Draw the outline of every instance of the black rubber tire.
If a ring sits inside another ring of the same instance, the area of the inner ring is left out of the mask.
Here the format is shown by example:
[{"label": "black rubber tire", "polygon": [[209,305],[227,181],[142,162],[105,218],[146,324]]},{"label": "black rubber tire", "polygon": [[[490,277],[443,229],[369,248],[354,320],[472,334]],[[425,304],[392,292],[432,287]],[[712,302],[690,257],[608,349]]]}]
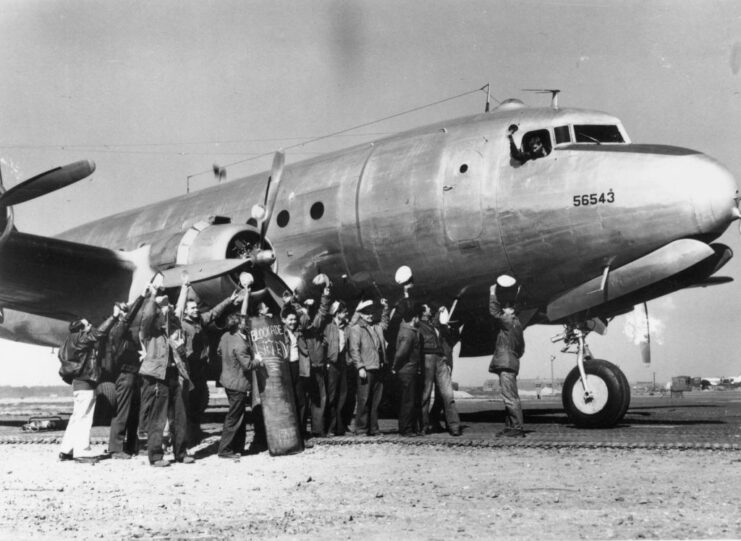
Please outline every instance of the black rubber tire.
[{"label": "black rubber tire", "polygon": [[629,407],[631,399],[631,395],[630,384],[622,370],[618,366],[613,365],[615,369],[621,378],[622,382],[623,394],[623,405],[621,411],[619,415],[618,422],[623,419]]},{"label": "black rubber tire", "polygon": [[592,359],[584,362],[585,374],[601,379],[607,391],[607,396],[603,407],[595,411],[583,411],[573,400],[573,388],[579,383],[580,377],[578,367],[574,367],[567,376],[564,382],[562,394],[563,407],[572,423],[580,428],[609,428],[614,426],[624,417],[630,402],[630,389],[626,377],[617,366],[607,361],[599,359]]}]

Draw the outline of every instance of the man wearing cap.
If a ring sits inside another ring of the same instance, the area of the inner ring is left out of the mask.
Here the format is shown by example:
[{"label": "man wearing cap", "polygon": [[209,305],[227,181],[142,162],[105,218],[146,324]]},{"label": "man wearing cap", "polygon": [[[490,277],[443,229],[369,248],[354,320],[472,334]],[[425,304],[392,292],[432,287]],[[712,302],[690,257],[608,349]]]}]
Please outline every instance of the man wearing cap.
[{"label": "man wearing cap", "polygon": [[418,328],[423,309],[422,305],[416,304],[405,309],[401,314],[402,319],[397,336],[392,372],[398,379],[401,392],[398,419],[399,435],[407,437],[415,436],[424,434],[424,427],[422,417],[420,389],[422,377],[422,340]]},{"label": "man wearing cap", "polygon": [[348,323],[349,313],[347,307],[343,301],[335,301],[332,305],[330,312],[332,319],[325,328],[323,333],[326,350],[325,362],[326,368],[327,402],[325,421],[328,436],[332,434],[339,436],[346,434],[346,427],[342,413],[347,396],[348,386],[348,377],[347,364],[349,347],[348,342]]},{"label": "man wearing cap", "polygon": [[251,351],[245,330],[240,324],[240,316],[234,313],[227,316],[226,325],[227,330],[221,338],[218,349],[218,355],[223,363],[219,381],[224,388],[228,399],[229,406],[224,421],[221,439],[219,445],[218,454],[219,458],[238,459],[244,451],[246,435],[246,408],[251,388],[252,370],[259,363]]},{"label": "man wearing cap", "polygon": [[[450,397],[454,398],[454,393],[452,385],[453,355],[453,351],[455,346],[460,339],[460,332],[458,322],[451,321],[449,311],[444,307],[440,307],[436,315],[433,320],[433,326],[439,333],[441,343],[443,351],[444,362],[447,367],[450,390]],[[440,420],[446,418],[445,407],[442,396],[443,393],[436,391],[434,401],[430,413],[430,424],[433,430],[444,431],[446,430],[440,426]]]},{"label": "man wearing cap", "polygon": [[116,412],[110,424],[108,451],[114,459],[129,459],[138,452],[138,437],[137,432],[139,416],[139,345],[138,340],[131,333],[130,326],[145,297],[146,292],[136,298],[131,304],[120,304],[122,315],[111,330],[108,339],[108,349],[107,354],[117,375],[115,382],[116,394]]},{"label": "man wearing cap", "polygon": [[285,344],[287,352],[296,408],[297,421],[301,435],[305,440],[309,435],[306,431],[308,397],[307,398],[310,374],[310,363],[306,343],[298,327],[299,316],[296,312],[293,304],[289,303],[284,305],[281,314],[284,330]]},{"label": "man wearing cap", "polygon": [[496,337],[494,354],[489,367],[489,372],[499,374],[501,393],[505,408],[505,429],[498,433],[497,436],[514,437],[524,437],[522,405],[519,398],[516,378],[519,372],[520,360],[525,348],[523,332],[523,327],[515,311],[515,302],[519,290],[519,286],[514,278],[503,274],[497,279],[497,283],[490,288],[490,299],[489,310],[493,320]]},{"label": "man wearing cap", "polygon": [[329,321],[329,310],[331,302],[331,282],[325,274],[319,274],[314,278],[313,283],[324,288],[323,289],[318,308],[313,299],[306,299],[304,305],[304,311],[299,314],[298,327],[305,345],[310,365],[308,386],[307,390],[311,416],[311,435],[315,437],[322,437],[326,434],[324,420],[327,398],[325,382],[326,371],[325,363],[324,329]]},{"label": "man wearing cap", "polygon": [[[443,344],[443,338],[438,319],[439,311],[437,307],[429,304],[424,304],[418,329],[422,339],[422,351],[424,359],[424,383],[421,392],[421,400],[423,427],[426,433],[432,432],[432,426],[430,417],[433,386],[436,390],[436,397],[440,397],[442,401],[449,433],[454,436],[461,436],[460,421],[454,399],[450,368],[445,360],[445,352]],[[433,320],[433,311],[437,321],[437,325]]]},{"label": "man wearing cap", "polygon": [[87,319],[81,319],[70,322],[69,327],[70,334],[60,348],[60,355],[62,348],[68,359],[74,364],[75,372],[71,377],[65,370],[70,368],[64,361],[59,371],[65,382],[72,384],[74,401],[72,414],[69,419],[60,447],[59,460],[63,461],[74,460],[80,463],[97,463],[97,457],[90,446],[90,436],[96,400],[95,389],[101,373],[99,345],[100,340],[106,336],[120,315],[120,307],[114,304],[113,315],[108,318],[97,328],[93,327]]},{"label": "man wearing cap", "polygon": [[188,276],[184,274],[182,278],[182,284],[176,307],[176,314],[181,324],[186,357],[185,362],[193,387],[185,398],[186,410],[188,422],[188,443],[192,446],[200,442],[202,438],[201,424],[201,416],[207,405],[208,398],[207,379],[207,370],[209,362],[209,337],[207,333],[207,327],[223,314],[228,308],[241,302],[238,290],[206,313],[200,313],[197,301],[189,297],[190,287]]},{"label": "man wearing cap", "polygon": [[146,352],[140,368],[140,374],[142,378],[142,407],[149,407],[147,426],[148,437],[147,446],[150,465],[157,467],[166,467],[171,464],[164,460],[163,443],[163,436],[165,425],[169,421],[175,461],[186,464],[193,464],[194,458],[186,454],[186,441],[187,421],[181,381],[187,385],[191,385],[183,360],[185,356],[179,321],[175,316],[166,295],[156,296],[157,288],[150,285],[150,295],[144,302],[140,332],[143,346]]},{"label": "man wearing cap", "polygon": [[358,317],[357,323],[350,327],[349,336],[349,345],[351,361],[358,373],[357,382],[357,399],[355,433],[373,436],[379,434],[378,417],[378,408],[382,399],[384,379],[384,371],[386,363],[386,342],[384,333],[388,326],[388,303],[385,299],[381,299],[382,309],[380,321],[374,325],[373,302],[369,300],[360,301],[356,309]]}]

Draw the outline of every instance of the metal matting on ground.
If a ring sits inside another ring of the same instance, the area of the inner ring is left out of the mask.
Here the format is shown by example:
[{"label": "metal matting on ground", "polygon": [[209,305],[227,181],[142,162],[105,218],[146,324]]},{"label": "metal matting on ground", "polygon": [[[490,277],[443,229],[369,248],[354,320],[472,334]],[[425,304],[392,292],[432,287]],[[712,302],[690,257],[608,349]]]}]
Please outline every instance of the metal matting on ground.
[{"label": "metal matting on ground", "polygon": [[[454,437],[446,433],[437,433],[411,438],[398,436],[395,419],[382,419],[380,423],[381,434],[377,436],[351,435],[314,439],[316,446],[396,445],[416,447],[464,448],[514,448],[563,449],[582,448],[741,451],[741,392],[723,393],[690,393],[681,398],[669,397],[634,397],[630,409],[620,425],[609,429],[579,429],[570,424],[557,398],[524,401],[526,438],[499,438],[495,434],[503,428],[504,412],[500,401],[484,399],[458,401],[464,436]],[[28,433],[20,429],[24,419],[0,417],[0,444],[59,444],[63,434],[62,430]],[[207,412],[204,427],[210,439],[219,439],[225,408],[212,408]],[[104,426],[95,426],[92,433],[93,444],[106,446],[108,438],[108,429]]]}]

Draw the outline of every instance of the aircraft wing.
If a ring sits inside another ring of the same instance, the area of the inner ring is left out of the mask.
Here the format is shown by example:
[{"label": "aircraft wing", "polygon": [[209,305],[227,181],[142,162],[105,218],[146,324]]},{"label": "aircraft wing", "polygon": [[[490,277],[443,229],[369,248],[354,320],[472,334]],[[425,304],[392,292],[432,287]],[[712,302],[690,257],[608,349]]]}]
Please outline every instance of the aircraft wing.
[{"label": "aircraft wing", "polygon": [[122,253],[103,248],[24,233],[12,232],[0,247],[0,305],[6,308],[52,318],[69,320],[78,317],[95,317],[100,310],[97,306],[104,305],[107,311],[114,301],[127,300],[136,264]]},{"label": "aircraft wing", "polygon": [[[55,319],[69,320],[81,317],[86,317],[97,321],[107,316],[115,301],[130,300],[138,295],[158,270],[149,265],[149,245],[130,252],[110,249],[13,231],[0,246],[0,307]],[[180,273],[187,270],[191,282],[207,280],[236,270],[248,263],[241,258],[209,261],[163,270],[165,288],[180,285]]]}]

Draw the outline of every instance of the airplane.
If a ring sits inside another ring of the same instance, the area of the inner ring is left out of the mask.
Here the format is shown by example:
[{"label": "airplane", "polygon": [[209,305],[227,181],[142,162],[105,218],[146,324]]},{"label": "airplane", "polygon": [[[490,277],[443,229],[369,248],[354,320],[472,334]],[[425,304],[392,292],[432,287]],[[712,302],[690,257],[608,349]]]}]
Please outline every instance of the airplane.
[{"label": "airplane", "polygon": [[[601,331],[611,319],[659,297],[684,288],[722,284],[733,279],[715,275],[732,257],[732,249],[714,241],[741,215],[735,178],[721,163],[698,151],[673,146],[633,143],[618,117],[598,111],[559,107],[554,97],[550,106],[531,107],[513,98],[486,112],[436,123],[286,166],[283,152],[276,152],[271,172],[242,178],[91,222],[51,238],[16,231],[11,207],[92,174],[93,164],[82,162],[46,173],[9,190],[0,197],[2,213],[0,244],[0,305],[5,310],[0,337],[35,344],[57,346],[66,334],[66,322],[79,316],[102,321],[115,301],[136,296],[156,271],[164,272],[166,286],[179,286],[177,275],[187,269],[200,302],[208,308],[225,297],[237,287],[239,272],[253,272],[257,289],[277,299],[285,286],[306,297],[317,293],[311,279],[321,272],[333,279],[336,297],[351,300],[363,295],[399,296],[393,270],[403,265],[413,268],[417,300],[457,301],[456,320],[462,325],[460,357],[491,355],[494,343],[487,309],[489,288],[500,274],[514,275],[521,284],[520,317],[524,324],[564,325],[563,339],[577,349],[577,363],[564,382],[563,408],[576,426],[610,428],[621,421],[630,403],[630,387],[621,369],[609,361],[591,358],[585,338],[592,331]],[[524,148],[536,135],[543,144],[545,156],[522,163],[512,157],[507,132],[514,125],[513,143]]]}]

